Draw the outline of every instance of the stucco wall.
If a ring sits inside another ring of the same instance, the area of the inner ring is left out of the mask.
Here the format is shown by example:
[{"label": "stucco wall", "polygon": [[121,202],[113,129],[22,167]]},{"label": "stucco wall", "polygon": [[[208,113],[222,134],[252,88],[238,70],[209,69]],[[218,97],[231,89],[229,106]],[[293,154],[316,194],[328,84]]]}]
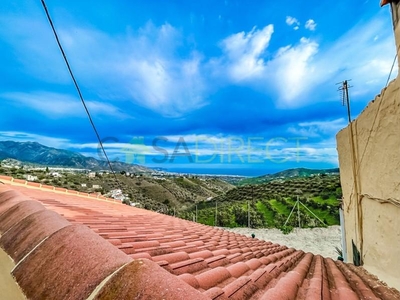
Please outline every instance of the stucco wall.
[{"label": "stucco wall", "polygon": [[[400,80],[396,79],[372,101],[356,120],[352,122],[355,151],[355,165],[358,181],[354,182],[352,165],[353,159],[349,126],[339,132],[336,137],[339,157],[340,173],[344,199],[344,216],[348,261],[353,262],[352,239],[361,253],[364,267],[391,286],[400,289]],[[358,191],[354,187],[358,185]]]}]

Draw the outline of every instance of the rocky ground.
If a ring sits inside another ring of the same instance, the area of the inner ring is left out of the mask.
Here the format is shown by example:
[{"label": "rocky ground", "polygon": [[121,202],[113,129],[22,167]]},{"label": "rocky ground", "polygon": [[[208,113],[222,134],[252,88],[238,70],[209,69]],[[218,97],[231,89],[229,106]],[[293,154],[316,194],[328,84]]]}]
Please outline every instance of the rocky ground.
[{"label": "rocky ground", "polygon": [[319,254],[325,257],[330,257],[337,260],[338,255],[335,250],[335,246],[341,249],[341,233],[340,226],[330,226],[327,228],[307,228],[301,229],[295,228],[290,234],[284,234],[278,229],[260,229],[238,228],[225,228],[223,229],[248,236],[254,233],[256,238],[267,241],[269,241],[283,245],[315,254]]}]

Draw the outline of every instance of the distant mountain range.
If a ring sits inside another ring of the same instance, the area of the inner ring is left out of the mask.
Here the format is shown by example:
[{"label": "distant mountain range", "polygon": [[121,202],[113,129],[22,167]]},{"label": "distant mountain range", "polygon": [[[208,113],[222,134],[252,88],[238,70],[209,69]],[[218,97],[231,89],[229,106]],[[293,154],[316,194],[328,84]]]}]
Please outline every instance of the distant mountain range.
[{"label": "distant mountain range", "polygon": [[[0,160],[8,158],[15,159],[19,161],[42,165],[47,166],[62,167],[77,168],[95,170],[109,170],[108,162],[96,159],[92,157],[88,157],[76,152],[48,147],[36,142],[26,142],[4,141],[0,141]],[[133,164],[129,164],[117,161],[112,161],[112,166],[114,171],[141,172],[143,173],[148,172],[153,172],[152,169],[139,165]]]},{"label": "distant mountain range", "polygon": [[268,174],[257,177],[243,179],[236,184],[239,185],[252,184],[256,184],[265,183],[277,179],[281,178],[300,177],[308,177],[312,175],[319,174],[339,174],[339,168],[323,169],[318,169],[299,168],[289,169],[279,172],[272,174]]}]

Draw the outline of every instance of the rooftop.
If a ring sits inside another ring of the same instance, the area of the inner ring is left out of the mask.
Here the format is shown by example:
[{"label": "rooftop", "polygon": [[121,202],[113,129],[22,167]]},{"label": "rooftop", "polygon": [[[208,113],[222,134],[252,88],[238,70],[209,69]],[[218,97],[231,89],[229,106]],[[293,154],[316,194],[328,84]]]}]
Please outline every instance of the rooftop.
[{"label": "rooftop", "polygon": [[10,272],[28,299],[231,299],[400,299],[400,294],[397,290],[391,289],[360,267],[264,241],[154,212],[127,206],[117,202],[74,194],[70,192],[29,185],[0,178],[6,184],[0,184],[0,245],[16,264]]}]

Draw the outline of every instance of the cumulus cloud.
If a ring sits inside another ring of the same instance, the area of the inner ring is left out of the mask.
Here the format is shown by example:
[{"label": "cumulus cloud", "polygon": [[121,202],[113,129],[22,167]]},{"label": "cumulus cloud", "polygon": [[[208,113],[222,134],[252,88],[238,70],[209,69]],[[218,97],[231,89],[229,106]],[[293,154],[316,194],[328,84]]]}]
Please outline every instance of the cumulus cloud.
[{"label": "cumulus cloud", "polygon": [[299,21],[295,18],[290,16],[286,16],[286,24],[290,26],[294,24],[296,25],[300,25]]},{"label": "cumulus cloud", "polygon": [[286,16],[286,24],[289,26],[293,26],[294,31],[299,29],[300,22],[295,18],[290,16]]},{"label": "cumulus cloud", "polygon": [[254,27],[250,32],[240,32],[232,35],[224,39],[221,43],[222,48],[225,53],[227,61],[226,64],[230,77],[235,81],[241,81],[245,79],[251,79],[255,77],[259,77],[262,74],[265,64],[263,57],[265,51],[269,44],[273,31],[273,25],[269,25],[260,30]]},{"label": "cumulus cloud", "polygon": [[273,54],[266,55],[268,46],[273,33],[273,25],[269,25],[260,30],[254,29],[248,33],[242,32],[232,35],[223,40],[222,45],[226,60],[221,62],[216,68],[226,70],[231,80],[237,83],[249,85],[257,89],[263,90],[268,89],[268,93],[274,90],[278,93],[277,102],[282,107],[299,105],[300,101],[296,102],[296,98],[309,87],[304,81],[311,77],[314,71],[313,67],[311,63],[315,55],[318,51],[318,44],[310,39],[302,38],[295,45],[288,45],[280,48]]},{"label": "cumulus cloud", "polygon": [[[360,23],[336,40],[329,44],[321,42],[313,38],[302,37],[298,41],[273,50],[269,49],[270,40],[273,39],[274,25],[269,25],[261,29],[254,28],[250,31],[233,34],[222,40],[221,45],[223,56],[214,60],[213,70],[217,70],[214,75],[227,78],[233,83],[249,87],[273,97],[277,106],[281,108],[294,108],[306,105],[313,101],[327,101],[338,98],[334,84],[346,78],[352,78],[355,86],[352,90],[352,95],[358,96],[376,91],[384,83],[393,61],[395,46],[394,48],[392,35],[376,39],[377,35],[384,36],[382,32],[387,31],[384,20],[378,17],[366,22]],[[315,29],[316,23],[309,20],[308,25],[310,30]],[[311,93],[317,91],[318,99],[311,97]],[[294,24],[293,19],[289,18],[287,23]],[[354,43],[354,36],[358,37],[357,43]],[[323,87],[329,84],[329,88]]]},{"label": "cumulus cloud", "polygon": [[309,31],[314,31],[316,29],[317,23],[312,19],[308,19],[310,20],[307,20],[305,24],[305,28],[311,30]]},{"label": "cumulus cloud", "polygon": [[315,70],[312,64],[312,59],[318,51],[318,44],[311,40],[303,37],[297,45],[290,45],[279,49],[278,52],[272,61],[268,65],[273,80],[280,96],[281,106],[290,106],[297,105],[295,101],[296,101],[300,94],[310,88],[308,80],[313,74]]},{"label": "cumulus cloud", "polygon": [[[104,81],[108,89],[118,93],[138,104],[166,116],[178,116],[204,105],[204,94],[205,86],[201,72],[201,64],[202,56],[194,51],[182,56],[177,56],[176,52],[182,42],[182,37],[179,31],[167,23],[158,27],[149,22],[137,32],[129,33],[119,39],[112,39],[100,32],[93,32],[93,30],[81,29],[78,35],[76,30],[66,32],[62,35],[71,41],[66,46],[74,53],[80,54],[76,60],[82,71],[88,73],[87,77],[94,73],[99,81]],[[86,57],[92,57],[93,61],[88,61]],[[91,53],[98,48],[97,52]]]},{"label": "cumulus cloud", "polygon": [[229,36],[222,41],[221,46],[224,52],[225,60],[220,59],[218,65],[214,66],[214,69],[223,70],[230,75],[228,76],[233,82],[251,86],[262,91],[269,90],[266,92],[276,91],[277,95],[276,100],[277,105],[283,108],[290,107],[301,106],[302,102],[297,98],[312,87],[308,83],[318,72],[313,64],[313,60],[318,52],[319,44],[313,40],[302,37],[297,43],[281,47],[273,54],[266,55],[273,32],[273,25],[269,25],[260,30],[254,28],[249,32],[242,32]]}]

